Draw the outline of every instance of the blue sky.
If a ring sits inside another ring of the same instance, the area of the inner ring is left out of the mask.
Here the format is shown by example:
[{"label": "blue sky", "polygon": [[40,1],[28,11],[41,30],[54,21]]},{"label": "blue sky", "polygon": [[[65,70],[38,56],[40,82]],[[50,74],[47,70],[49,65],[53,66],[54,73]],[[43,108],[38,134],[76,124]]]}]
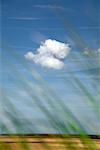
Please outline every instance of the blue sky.
[{"label": "blue sky", "polygon": [[[44,83],[46,82],[50,87],[62,101],[75,115],[81,123],[82,122],[85,126],[87,131],[91,134],[95,134],[100,133],[100,122],[94,111],[93,105],[90,103],[88,103],[87,97],[82,90],[77,84],[73,78],[74,74],[81,82],[88,91],[88,92],[92,94],[99,106],[100,104],[99,99],[99,84],[100,80],[99,75],[99,69],[100,65],[99,63],[100,49],[99,51],[100,45],[99,31],[100,29],[100,14],[99,7],[100,3],[99,0],[62,0],[7,0],[1,0],[1,21],[2,21],[0,30],[2,34],[1,39],[1,46],[0,50],[2,54],[2,73],[1,84],[7,96],[13,104],[24,116],[23,120],[25,119],[30,121],[34,120],[42,119],[49,120],[42,113],[36,105],[34,101],[30,96],[32,91],[36,94],[40,97],[42,103],[48,107],[48,103],[45,96],[43,96],[47,89],[40,84],[39,77],[41,77]],[[68,56],[63,60],[66,67],[60,70],[57,70],[43,67],[31,61],[29,61],[24,57],[26,53],[30,52],[36,53],[42,42],[48,39],[55,40],[61,42],[70,44],[71,49]],[[39,127],[40,132],[53,132],[46,125],[47,130]],[[30,93],[27,87],[23,87],[26,85],[32,87]],[[89,118],[91,122],[91,126],[89,128],[88,120]],[[54,99],[55,105],[58,103],[57,99]],[[7,112],[13,113],[13,110],[7,110]],[[20,119],[19,115],[17,113],[16,118]],[[26,64],[30,65],[30,69],[28,68]],[[1,100],[2,104],[5,105],[3,100]],[[4,109],[8,109],[7,105]],[[58,111],[61,108],[57,107]],[[52,108],[47,108],[50,109],[52,112]],[[33,121],[33,124],[37,124]],[[34,109],[32,106],[33,103]],[[3,119],[0,121],[3,122]]]}]

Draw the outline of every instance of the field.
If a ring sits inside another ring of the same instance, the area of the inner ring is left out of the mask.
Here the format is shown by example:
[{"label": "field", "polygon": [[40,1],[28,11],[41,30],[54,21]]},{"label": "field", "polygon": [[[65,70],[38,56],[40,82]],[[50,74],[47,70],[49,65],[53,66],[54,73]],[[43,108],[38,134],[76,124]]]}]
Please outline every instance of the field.
[{"label": "field", "polygon": [[32,150],[50,150],[48,149],[55,150],[65,150],[69,149],[76,150],[99,150],[100,148],[100,137],[96,137],[84,138],[82,140],[82,138],[78,136],[74,136],[50,135],[37,135],[21,136],[9,136],[5,135],[1,136],[0,137],[0,150],[27,150],[25,149]]}]

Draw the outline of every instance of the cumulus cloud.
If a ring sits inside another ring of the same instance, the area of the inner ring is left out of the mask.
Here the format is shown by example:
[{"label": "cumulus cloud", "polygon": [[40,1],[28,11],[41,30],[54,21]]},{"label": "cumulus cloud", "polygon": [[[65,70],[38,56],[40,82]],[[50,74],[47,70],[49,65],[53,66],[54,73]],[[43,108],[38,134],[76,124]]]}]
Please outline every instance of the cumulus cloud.
[{"label": "cumulus cloud", "polygon": [[65,59],[69,53],[70,49],[69,44],[67,44],[54,40],[48,39],[47,41],[46,39],[44,43],[41,43],[40,47],[37,50],[35,54],[32,52],[28,52],[25,56],[25,58],[29,60],[35,62],[33,63],[40,64],[42,66],[49,68],[57,69],[61,69],[63,68],[65,64],[64,65],[63,59]]}]

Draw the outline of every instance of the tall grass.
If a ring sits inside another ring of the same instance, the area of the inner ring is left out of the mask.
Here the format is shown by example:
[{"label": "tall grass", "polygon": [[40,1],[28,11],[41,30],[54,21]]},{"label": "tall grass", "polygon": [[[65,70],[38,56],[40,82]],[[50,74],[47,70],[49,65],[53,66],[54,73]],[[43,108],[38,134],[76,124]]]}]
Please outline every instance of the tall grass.
[{"label": "tall grass", "polygon": [[[96,149],[96,147],[92,140],[89,137],[84,127],[75,116],[71,111],[64,103],[48,84],[37,71],[32,68],[25,60],[23,60],[21,56],[13,50],[6,47],[2,47],[5,49],[7,49],[7,52],[11,54],[14,59],[18,60],[23,67],[24,68],[28,69],[28,70],[33,78],[34,79],[36,80],[38,84],[43,90],[42,92],[38,93],[34,87],[35,86],[31,84],[30,80],[27,79],[27,76],[23,76],[23,74],[21,71],[17,70],[17,66],[11,62],[11,60],[5,62],[5,65],[15,74],[16,74],[18,80],[23,86],[22,85],[22,90],[24,90],[32,101],[32,107],[37,106],[40,110],[48,119],[50,124],[57,132],[58,135],[59,133],[61,137],[64,137],[64,133],[72,134],[71,133],[71,131],[80,135],[80,139],[82,140],[83,144],[89,147],[89,149]],[[7,94],[7,89],[4,87],[2,87],[2,96],[3,102],[2,100],[3,111],[3,115],[7,116],[9,123],[3,122],[4,130],[5,128],[5,133],[10,135],[11,134],[15,132],[16,134],[20,134],[19,128],[21,120],[16,120],[16,117],[14,116],[21,116],[25,118],[24,114],[20,111],[19,111],[17,107],[14,106],[13,99],[14,97],[9,96],[9,94]],[[71,74],[73,79],[86,96],[86,99],[92,104],[95,109],[97,115],[98,114],[99,116],[99,113],[96,101],[94,97],[83,84],[79,78],[77,77],[70,71]],[[44,98],[45,98],[48,104],[48,108],[49,107],[52,109],[50,110],[42,104],[41,97],[40,99],[39,94]],[[71,144],[66,141],[66,143],[64,142],[65,147],[68,147],[69,145],[69,149],[74,149],[76,145],[72,144]],[[51,147],[48,147],[46,143],[42,144],[44,145],[45,149],[49,149]],[[28,149],[28,147],[26,143],[25,145],[24,143],[24,148]],[[6,110],[12,110],[12,111],[14,114],[14,115],[9,112],[9,111]],[[32,128],[32,133],[35,133],[34,128]],[[62,120],[61,116],[64,116],[65,120]],[[64,77],[65,85],[66,83],[66,77]],[[60,116],[56,115],[59,114],[59,110],[61,115]],[[13,93],[13,91],[9,91],[12,93]],[[20,97],[20,92],[18,96]],[[57,103],[54,101],[57,100]],[[65,121],[67,122],[65,125]],[[58,109],[59,107],[60,109],[60,110]],[[70,128],[68,127],[69,125],[70,127]],[[14,131],[11,130],[14,129]],[[23,145],[23,144],[21,145],[22,147]],[[73,83],[72,84],[74,87]],[[43,143],[43,138],[42,141]]]},{"label": "tall grass", "polygon": [[[22,57],[20,53],[17,52],[13,49],[6,46],[2,44],[1,48],[6,54],[10,55],[11,59],[7,60],[4,59],[7,57],[3,56],[3,51],[1,55],[2,70],[6,71],[6,67],[9,71],[13,72],[12,78],[12,84],[14,81],[19,88],[18,92],[15,88],[8,89],[4,83],[4,76],[8,77],[2,73],[1,76],[2,83],[3,83],[1,87],[1,98],[2,112],[2,116],[4,116],[4,119],[2,119],[1,126],[4,131],[4,134],[8,134],[9,136],[14,134],[23,135],[28,129],[22,129],[25,131],[20,132],[20,127],[23,123],[23,128],[24,128],[23,119],[21,118],[25,118],[25,115],[23,111],[18,106],[14,104],[17,95],[20,99],[22,98],[21,94],[21,90],[25,92],[28,97],[26,106],[27,105],[29,105],[34,111],[35,107],[48,119],[51,128],[53,128],[56,132],[56,134],[59,134],[62,139],[68,135],[72,135],[72,133],[80,136],[80,139],[84,146],[85,146],[90,150],[95,150],[97,149],[95,144],[91,139],[88,134],[83,124],[79,121],[78,116],[76,118],[76,116],[57,94],[50,86],[48,82],[46,82],[45,78],[42,77],[41,74]],[[71,76],[71,80],[66,78],[68,77],[66,76],[60,78],[67,88],[67,80],[69,80],[71,85],[75,89],[77,85],[77,88],[81,90],[86,99],[85,100],[87,104],[89,103],[94,108],[94,112],[95,114],[98,118],[99,120],[100,115],[100,111],[98,103],[95,97],[88,88],[80,79],[81,78],[76,75],[76,72],[71,69],[66,70],[66,74],[68,74]],[[81,37],[75,30],[68,20],[60,13],[58,9],[55,11],[57,15],[61,20],[64,26],[65,30],[67,30],[72,39],[73,39],[79,48],[83,50],[88,47],[90,51],[92,51],[90,47]],[[90,65],[88,61],[85,61],[86,58],[84,56],[84,62],[81,61],[77,62],[77,67],[81,67],[84,66],[84,68],[88,70],[97,67],[99,71],[99,66],[95,66],[98,64],[93,63],[91,64]],[[65,149],[78,149],[75,143],[69,143],[67,140],[63,142]],[[40,133],[40,128],[36,127],[29,127],[29,130],[33,133],[31,134],[36,134],[36,132]],[[20,147],[24,149],[29,149],[28,144],[27,146],[27,141],[23,140],[24,141],[20,143]],[[24,69],[28,72],[30,77],[32,80],[29,79],[27,75],[22,72],[24,71],[19,70],[17,65],[19,64],[23,67],[21,68]],[[44,149],[51,149],[51,147],[46,143],[44,141],[41,137],[40,140],[43,144]],[[80,55],[81,56],[77,55],[72,56],[72,59],[74,59],[78,60],[83,57],[82,51],[81,53],[80,51]],[[35,82],[41,90],[39,92],[35,87]],[[44,105],[42,99],[46,99],[47,107]],[[29,124],[32,121],[29,119],[26,120]],[[94,79],[90,82],[92,83],[95,82]],[[13,79],[14,74],[16,77],[13,81]],[[91,59],[96,56],[92,55]],[[34,121],[35,121],[33,117],[32,123]],[[4,145],[4,142],[0,144]],[[17,118],[19,117],[20,119]],[[31,101],[31,105],[30,104]]]}]

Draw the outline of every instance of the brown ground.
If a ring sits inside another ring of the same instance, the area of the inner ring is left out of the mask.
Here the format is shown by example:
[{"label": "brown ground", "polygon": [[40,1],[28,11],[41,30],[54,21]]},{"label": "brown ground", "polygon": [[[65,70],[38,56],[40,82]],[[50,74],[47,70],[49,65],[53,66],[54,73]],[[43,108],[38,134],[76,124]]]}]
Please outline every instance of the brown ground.
[{"label": "brown ground", "polygon": [[[32,150],[63,150],[81,150],[100,150],[100,138],[95,137],[87,139],[88,138],[81,139],[80,141],[80,137],[72,136],[66,136],[62,138],[60,136],[52,135],[46,135],[36,136],[32,135],[34,136],[0,136],[0,150],[27,150],[25,149]],[[92,141],[92,145],[91,143]]]}]

